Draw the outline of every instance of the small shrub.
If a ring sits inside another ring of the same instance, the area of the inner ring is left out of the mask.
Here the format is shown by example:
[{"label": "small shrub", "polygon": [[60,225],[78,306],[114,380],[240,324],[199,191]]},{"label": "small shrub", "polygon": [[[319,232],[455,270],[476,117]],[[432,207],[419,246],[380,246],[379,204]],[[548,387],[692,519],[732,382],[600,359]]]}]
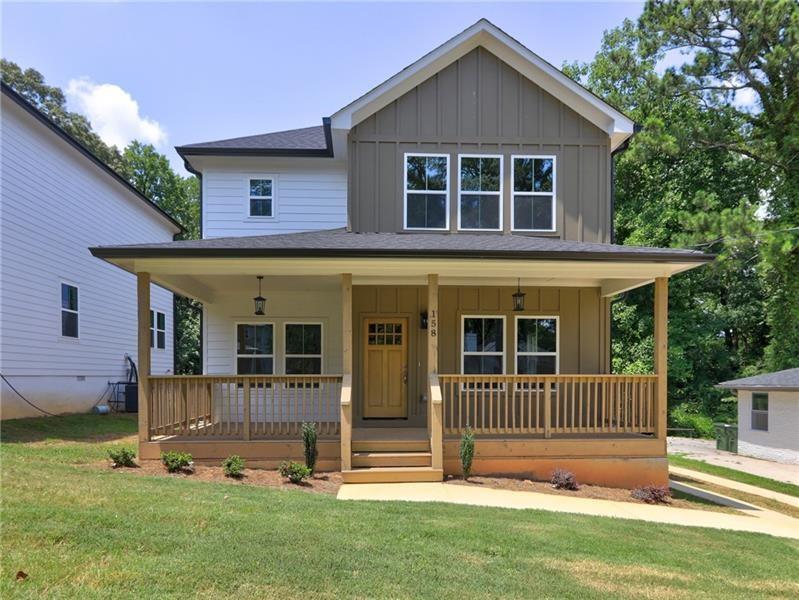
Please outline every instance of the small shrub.
[{"label": "small shrub", "polygon": [[563,489],[577,491],[580,487],[575,476],[572,472],[561,469],[555,469],[552,474],[551,481],[552,487],[556,489]]},{"label": "small shrub", "polygon": [[294,462],[284,462],[279,465],[278,471],[281,476],[289,479],[292,483],[297,484],[301,483],[303,480],[311,475],[310,469],[302,463]]},{"label": "small shrub", "polygon": [[679,428],[690,428],[695,430],[700,437],[711,439],[715,437],[715,431],[712,418],[702,412],[702,407],[698,403],[686,402],[674,407],[669,414],[669,419],[670,425]]},{"label": "small shrub", "polygon": [[108,454],[113,463],[113,468],[124,467],[135,467],[137,466],[134,460],[136,456],[136,452],[132,448],[126,447],[114,448],[108,450]]},{"label": "small shrub", "polygon": [[316,423],[302,423],[302,433],[304,448],[305,465],[310,470],[310,474],[313,474],[318,454],[317,445],[317,438]]},{"label": "small shrub", "polygon": [[671,497],[671,493],[668,486],[644,486],[632,490],[631,495],[634,498],[650,504],[665,504],[670,502]]},{"label": "small shrub", "polygon": [[193,458],[191,454],[182,452],[172,451],[167,452],[162,452],[161,459],[168,472],[172,473],[182,471],[193,472]]},{"label": "small shrub", "polygon": [[243,475],[243,471],[245,466],[245,461],[238,455],[232,455],[223,460],[222,466],[225,476],[235,478],[239,478]]},{"label": "small shrub", "polygon": [[459,452],[464,480],[468,480],[471,474],[474,452],[475,440],[473,430],[468,426],[464,431],[461,437]]}]

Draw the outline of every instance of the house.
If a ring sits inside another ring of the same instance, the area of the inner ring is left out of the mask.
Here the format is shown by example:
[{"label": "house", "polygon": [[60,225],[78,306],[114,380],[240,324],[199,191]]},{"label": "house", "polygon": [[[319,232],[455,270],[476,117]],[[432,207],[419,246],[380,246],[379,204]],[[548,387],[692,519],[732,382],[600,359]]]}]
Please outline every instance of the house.
[{"label": "house", "polygon": [[717,387],[737,391],[738,405],[738,454],[789,464],[799,464],[799,367],[720,383]]},{"label": "house", "polygon": [[[87,248],[99,244],[172,241],[180,226],[62,129],[3,82],[1,98],[0,165],[0,372],[3,376],[0,415],[3,419],[55,413],[85,412],[110,396],[109,382],[127,381],[130,365],[127,356],[137,363],[136,277],[93,258]],[[173,372],[173,295],[169,290],[152,285],[153,347],[150,363],[153,375]]]},{"label": "house", "polygon": [[[318,423],[321,469],[342,469],[345,481],[434,481],[459,470],[458,439],[469,426],[477,437],[474,471],[548,477],[554,467],[570,468],[583,481],[623,486],[666,482],[666,354],[667,290],[669,277],[712,260],[698,251],[612,245],[612,163],[634,132],[634,123],[487,21],[481,20],[314,127],[178,147],[188,167],[202,178],[203,240],[91,248],[94,255],[138,276],[140,347],[148,345],[148,291],[151,281],[204,303],[203,376],[148,376],[139,433],[141,458],[155,458],[165,449],[183,449],[199,460],[218,460],[236,452],[255,465],[273,467],[283,459],[303,457],[298,429],[304,420]],[[618,293],[654,283],[655,372],[643,375],[612,375],[610,365],[610,302]]]}]

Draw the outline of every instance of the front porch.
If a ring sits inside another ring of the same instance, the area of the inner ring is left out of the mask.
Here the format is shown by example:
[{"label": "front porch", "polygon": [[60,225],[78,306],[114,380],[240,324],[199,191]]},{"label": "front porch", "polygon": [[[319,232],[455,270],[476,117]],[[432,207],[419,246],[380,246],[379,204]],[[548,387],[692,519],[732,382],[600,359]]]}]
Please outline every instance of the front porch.
[{"label": "front porch", "polygon": [[[557,467],[573,470],[582,481],[624,486],[665,482],[667,277],[685,264],[556,261],[368,260],[160,260],[148,258],[129,265],[138,278],[140,365],[140,457],[155,460],[166,449],[189,451],[197,461],[218,461],[237,453],[254,466],[273,468],[285,460],[303,460],[301,423],[316,422],[319,435],[319,469],[342,471],[345,481],[436,481],[459,472],[458,443],[467,426],[475,433],[476,447],[473,472],[477,474],[515,474],[544,479]],[[180,376],[149,373],[149,286],[152,281],[204,302],[205,375]],[[654,282],[655,372],[643,375],[610,375],[609,304],[614,293]],[[265,316],[251,315],[254,275],[262,274],[268,303]],[[311,348],[293,349],[294,327],[312,328]],[[511,296],[521,290],[527,303],[516,307]],[[291,372],[299,365],[313,372]]]}]

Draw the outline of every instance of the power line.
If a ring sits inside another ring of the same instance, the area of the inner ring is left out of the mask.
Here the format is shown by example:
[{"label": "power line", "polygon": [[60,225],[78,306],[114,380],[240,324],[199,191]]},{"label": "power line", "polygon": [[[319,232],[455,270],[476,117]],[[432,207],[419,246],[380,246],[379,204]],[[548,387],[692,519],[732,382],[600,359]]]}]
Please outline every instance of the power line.
[{"label": "power line", "polygon": [[8,380],[1,372],[0,376],[5,383],[25,402],[32,407],[46,415],[51,416],[58,416],[39,407],[24,397]]}]

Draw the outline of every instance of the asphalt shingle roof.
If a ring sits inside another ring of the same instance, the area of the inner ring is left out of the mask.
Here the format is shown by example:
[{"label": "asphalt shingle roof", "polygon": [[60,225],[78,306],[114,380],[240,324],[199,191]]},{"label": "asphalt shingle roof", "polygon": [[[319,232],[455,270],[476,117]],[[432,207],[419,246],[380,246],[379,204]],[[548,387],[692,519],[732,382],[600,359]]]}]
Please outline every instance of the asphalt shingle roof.
[{"label": "asphalt shingle roof", "polygon": [[94,254],[105,258],[147,256],[302,256],[337,257],[345,256],[489,258],[521,258],[591,260],[620,260],[686,262],[708,262],[714,257],[697,251],[570,241],[552,238],[509,234],[437,233],[356,233],[339,229],[297,233],[253,236],[216,238],[135,245],[98,247],[91,250]]},{"label": "asphalt shingle roof", "polygon": [[177,148],[178,152],[185,154],[190,154],[194,151],[207,151],[212,150],[229,151],[233,150],[254,151],[311,151],[326,152],[328,147],[324,125],[309,127],[213,141],[189,144]]},{"label": "asphalt shingle roof", "polygon": [[727,381],[719,384],[717,387],[728,389],[759,390],[799,390],[799,368],[792,368],[775,372],[744,378]]}]

